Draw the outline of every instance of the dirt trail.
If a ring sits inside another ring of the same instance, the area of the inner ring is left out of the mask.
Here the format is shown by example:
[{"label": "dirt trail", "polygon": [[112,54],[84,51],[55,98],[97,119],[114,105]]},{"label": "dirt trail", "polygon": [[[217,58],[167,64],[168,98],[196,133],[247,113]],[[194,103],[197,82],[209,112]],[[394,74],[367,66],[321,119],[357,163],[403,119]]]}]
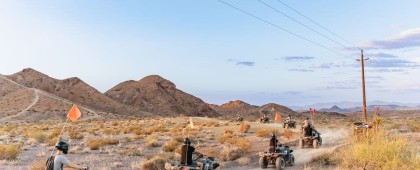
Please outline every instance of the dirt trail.
[{"label": "dirt trail", "polygon": [[16,117],[22,116],[23,115],[36,104],[39,100],[39,90],[37,89],[30,88],[34,91],[34,98],[33,98],[31,103],[28,107],[24,109],[20,112],[14,115],[3,117],[5,118],[0,119],[1,120],[10,120]]},{"label": "dirt trail", "polygon": [[[0,120],[4,120],[12,118],[19,116],[23,114],[32,107],[36,104],[39,99],[39,95],[43,95],[68,104],[74,104],[73,102],[68,100],[52,94],[38,89],[32,88],[27,87],[20,84],[12,80],[11,80],[5,76],[0,74],[0,78],[1,78],[17,86],[27,89],[32,89],[35,91],[36,95],[34,99],[33,100],[32,104],[25,109],[23,110],[19,113],[18,114],[2,118]],[[90,112],[94,114],[95,115],[91,117],[101,117],[97,112],[84,106],[81,106],[79,105],[80,108]]]}]

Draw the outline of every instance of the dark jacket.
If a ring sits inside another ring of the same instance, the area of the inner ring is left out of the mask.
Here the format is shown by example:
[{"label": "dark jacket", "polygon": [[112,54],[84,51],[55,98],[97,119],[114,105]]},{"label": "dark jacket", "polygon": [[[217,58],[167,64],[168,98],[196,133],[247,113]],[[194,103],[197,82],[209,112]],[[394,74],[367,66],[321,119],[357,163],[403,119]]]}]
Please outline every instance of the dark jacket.
[{"label": "dark jacket", "polygon": [[[192,154],[194,153],[195,149],[195,148],[189,145],[185,145],[186,144],[182,145],[181,150],[181,164],[187,165],[191,165],[193,163]],[[188,148],[186,147],[188,146]]]}]

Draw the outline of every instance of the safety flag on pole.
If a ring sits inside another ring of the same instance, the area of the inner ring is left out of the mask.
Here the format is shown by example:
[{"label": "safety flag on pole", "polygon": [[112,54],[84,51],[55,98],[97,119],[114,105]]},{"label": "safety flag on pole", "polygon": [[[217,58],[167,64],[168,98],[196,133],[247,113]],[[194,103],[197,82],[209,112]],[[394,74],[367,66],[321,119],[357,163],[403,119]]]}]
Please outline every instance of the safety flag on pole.
[{"label": "safety flag on pole", "polygon": [[275,117],[275,121],[281,121],[281,115],[278,113],[276,113]]},{"label": "safety flag on pole", "polygon": [[313,115],[316,115],[317,113],[316,109],[313,109]]},{"label": "safety flag on pole", "polygon": [[193,130],[194,126],[193,121],[191,116],[190,118],[190,125],[189,123],[190,128],[192,128]]},{"label": "safety flag on pole", "polygon": [[74,103],[72,107],[70,110],[67,115],[68,118],[74,122],[78,120],[81,116],[81,112],[80,111]]}]

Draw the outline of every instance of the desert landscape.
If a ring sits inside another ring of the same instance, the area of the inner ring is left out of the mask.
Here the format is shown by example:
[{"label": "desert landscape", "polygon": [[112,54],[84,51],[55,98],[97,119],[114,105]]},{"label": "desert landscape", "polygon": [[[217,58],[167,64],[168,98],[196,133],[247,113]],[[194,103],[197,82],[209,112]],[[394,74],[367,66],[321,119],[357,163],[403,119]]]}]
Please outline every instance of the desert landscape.
[{"label": "desert landscape", "polygon": [[337,0],[310,1],[282,0],[178,0],[174,1],[118,0],[0,0],[0,170],[60,170],[64,169],[103,170],[420,170],[420,19],[420,0],[395,1]]},{"label": "desert landscape", "polygon": [[[137,81],[132,80],[121,83],[103,94],[77,78],[58,80],[30,68],[12,75],[1,75],[0,80],[0,112],[2,116],[0,120],[0,169],[27,169],[36,170],[45,168],[45,161],[51,153],[65,123],[66,115],[72,104],[78,104],[82,113],[80,120],[68,123],[60,139],[70,142],[70,151],[68,158],[76,163],[88,166],[92,169],[129,169],[162,170],[166,163],[180,163],[180,148],[185,137],[191,138],[193,146],[207,157],[214,157],[220,164],[219,169],[261,169],[259,163],[259,152],[267,151],[271,134],[277,134],[279,142],[292,148],[295,159],[293,166],[287,166],[286,169],[420,169],[420,144],[420,110],[411,110],[381,111],[379,116],[370,111],[368,114],[370,123],[373,127],[368,134],[354,134],[353,124],[361,120],[361,112],[343,114],[334,112],[318,112],[315,116],[311,111],[296,112],[284,106],[272,103],[261,106],[254,106],[238,100],[221,105],[208,104],[198,98],[177,89],[173,83],[159,76],[149,76]],[[300,148],[299,141],[301,134],[300,128],[305,117],[311,117],[313,124],[321,134],[323,144],[317,148]],[[276,113],[284,120],[290,114],[297,123],[297,128],[284,128],[282,121],[273,121]],[[260,123],[259,118],[264,113],[271,119],[269,123]],[[240,122],[235,121],[238,114],[243,115],[244,120]]]}]

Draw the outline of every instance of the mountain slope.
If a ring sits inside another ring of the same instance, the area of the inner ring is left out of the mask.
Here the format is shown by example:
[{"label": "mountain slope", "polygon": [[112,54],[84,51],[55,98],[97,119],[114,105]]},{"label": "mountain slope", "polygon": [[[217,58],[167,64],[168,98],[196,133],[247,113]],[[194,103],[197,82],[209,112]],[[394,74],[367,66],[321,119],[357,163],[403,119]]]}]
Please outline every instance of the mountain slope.
[{"label": "mountain slope", "polygon": [[191,116],[219,116],[219,114],[211,108],[204,102],[200,99],[176,88],[175,84],[157,75],[150,75],[138,81],[134,81],[132,80],[121,83],[107,91],[105,94],[109,97],[124,104],[139,107],[146,111],[162,115],[168,115],[177,116],[180,114]]},{"label": "mountain slope", "polygon": [[44,74],[30,68],[28,68],[12,75],[6,76],[10,79],[24,86],[31,88],[35,88],[55,95],[60,97],[91,108],[102,111],[115,113],[116,112],[122,114],[148,114],[140,111],[140,109],[129,106],[126,106],[111,99],[94,88],[90,86],[78,78],[75,77],[62,80],[58,80],[50,77]]}]

